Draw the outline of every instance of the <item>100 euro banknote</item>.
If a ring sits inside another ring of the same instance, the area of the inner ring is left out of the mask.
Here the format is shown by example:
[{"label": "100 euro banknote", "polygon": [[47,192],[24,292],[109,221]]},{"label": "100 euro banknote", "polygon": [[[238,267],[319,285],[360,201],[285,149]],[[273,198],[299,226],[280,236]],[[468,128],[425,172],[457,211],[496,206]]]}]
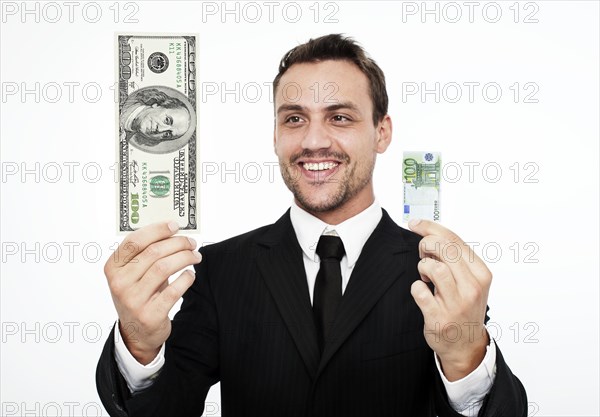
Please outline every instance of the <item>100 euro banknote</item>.
[{"label": "100 euro banknote", "polygon": [[440,191],[441,169],[441,153],[437,152],[428,152],[406,151],[403,156],[403,172],[404,202],[403,219],[406,223],[411,219],[424,219],[440,221]]},{"label": "100 euro banknote", "polygon": [[116,67],[119,96],[117,107],[117,156],[119,164],[118,200],[119,222],[118,231],[130,231],[158,221],[175,220],[182,230],[197,230],[197,140],[196,55],[197,39],[195,35],[131,34],[116,34]]}]

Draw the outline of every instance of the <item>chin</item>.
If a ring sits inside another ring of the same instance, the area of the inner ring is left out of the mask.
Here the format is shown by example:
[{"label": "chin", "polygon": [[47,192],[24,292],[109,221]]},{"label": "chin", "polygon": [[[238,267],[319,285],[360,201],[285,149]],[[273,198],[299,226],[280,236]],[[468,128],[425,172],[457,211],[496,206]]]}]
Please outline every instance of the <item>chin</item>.
[{"label": "chin", "polygon": [[340,191],[342,190],[336,190],[336,191],[323,196],[316,196],[310,193],[296,193],[295,198],[301,207],[310,212],[320,213],[332,211],[342,206],[346,202],[343,195]]}]

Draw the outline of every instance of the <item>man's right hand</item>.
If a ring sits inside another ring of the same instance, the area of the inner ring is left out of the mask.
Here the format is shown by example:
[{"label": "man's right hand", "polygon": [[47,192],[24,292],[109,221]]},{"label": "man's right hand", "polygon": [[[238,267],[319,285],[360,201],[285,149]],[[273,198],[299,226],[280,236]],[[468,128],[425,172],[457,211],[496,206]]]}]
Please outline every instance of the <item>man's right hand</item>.
[{"label": "man's right hand", "polygon": [[193,239],[182,236],[173,236],[178,230],[178,225],[174,222],[163,222],[146,226],[129,234],[106,262],[104,270],[119,319],[119,329],[126,346],[133,356],[143,365],[150,363],[156,356],[171,332],[171,322],[168,316],[169,311],[193,283],[195,278],[194,272],[189,270],[183,271],[170,285],[168,279],[171,275],[186,267],[201,262],[201,255],[196,250],[196,243]]}]

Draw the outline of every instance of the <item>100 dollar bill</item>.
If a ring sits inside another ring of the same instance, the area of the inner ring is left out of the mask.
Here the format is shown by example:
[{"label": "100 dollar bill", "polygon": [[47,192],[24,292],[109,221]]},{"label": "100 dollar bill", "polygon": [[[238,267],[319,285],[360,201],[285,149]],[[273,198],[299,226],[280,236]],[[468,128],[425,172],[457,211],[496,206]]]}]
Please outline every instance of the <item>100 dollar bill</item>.
[{"label": "100 dollar bill", "polygon": [[407,223],[410,219],[424,219],[440,221],[440,191],[441,169],[441,153],[437,152],[428,152],[406,151],[403,156],[403,167],[404,204],[403,219]]},{"label": "100 dollar bill", "polygon": [[129,34],[116,34],[116,60],[119,98],[117,108],[117,154],[119,165],[118,199],[119,203],[119,231],[130,231],[158,221],[173,220],[179,224],[181,230],[197,230],[197,118],[196,95],[196,55],[197,39],[195,35]]}]

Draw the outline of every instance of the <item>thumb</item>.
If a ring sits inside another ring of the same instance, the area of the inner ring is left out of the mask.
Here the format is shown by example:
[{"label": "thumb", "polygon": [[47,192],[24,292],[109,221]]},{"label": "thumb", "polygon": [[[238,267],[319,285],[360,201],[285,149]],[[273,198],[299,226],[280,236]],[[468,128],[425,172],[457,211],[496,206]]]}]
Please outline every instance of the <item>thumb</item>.
[{"label": "thumb", "polygon": [[423,314],[424,317],[433,314],[434,310],[436,310],[438,306],[433,294],[427,285],[421,280],[417,280],[412,283],[410,292],[416,303],[419,308]]}]

